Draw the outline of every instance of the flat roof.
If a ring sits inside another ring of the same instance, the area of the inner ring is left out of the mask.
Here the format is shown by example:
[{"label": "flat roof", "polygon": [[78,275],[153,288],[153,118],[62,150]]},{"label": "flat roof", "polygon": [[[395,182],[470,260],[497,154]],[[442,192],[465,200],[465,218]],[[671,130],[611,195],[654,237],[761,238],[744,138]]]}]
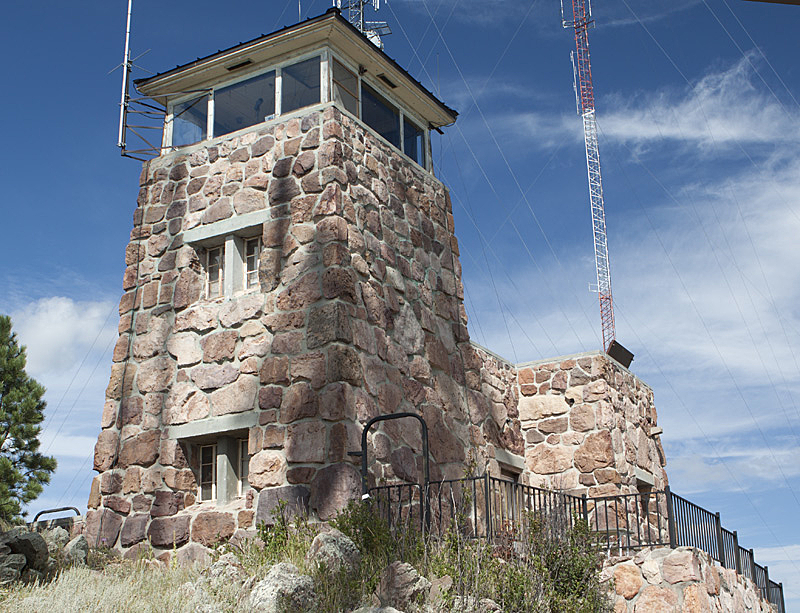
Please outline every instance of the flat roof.
[{"label": "flat roof", "polygon": [[339,9],[331,8],[321,15],[236,45],[152,76],[134,81],[137,90],[144,95],[165,105],[170,98],[210,86],[211,82],[235,74],[228,68],[249,60],[248,66],[254,66],[320,43],[326,42],[350,59],[357,62],[372,76],[382,82],[381,73],[402,87],[391,89],[392,95],[420,114],[435,128],[454,123],[459,113],[446,105],[342,16]]}]

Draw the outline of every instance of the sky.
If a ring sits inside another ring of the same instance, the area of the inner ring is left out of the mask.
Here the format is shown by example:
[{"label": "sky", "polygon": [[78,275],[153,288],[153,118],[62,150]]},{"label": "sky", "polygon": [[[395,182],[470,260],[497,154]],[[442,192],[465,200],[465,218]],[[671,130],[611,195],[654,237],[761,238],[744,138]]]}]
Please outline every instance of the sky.
[{"label": "sky", "polygon": [[[734,0],[596,0],[590,41],[618,340],[636,355],[631,370],[654,389],[672,490],[721,515],[724,522],[785,587],[788,611],[800,610],[800,368],[800,66],[796,63],[800,7]],[[570,61],[573,33],[562,28],[559,3],[554,0],[388,0],[374,18],[388,21],[393,33],[384,38],[386,52],[461,115],[433,144],[435,172],[451,189],[472,339],[516,363],[601,348],[598,297],[588,289],[595,279],[582,124],[575,110]],[[48,388],[42,450],[58,458],[59,468],[30,512],[71,504],[84,511],[92,475],[91,462],[115,341],[125,248],[132,225],[140,163],[120,156],[116,147],[121,71],[124,38],[125,0],[9,3],[0,24],[1,74],[4,91],[0,121],[4,142],[0,172],[4,186],[0,235],[0,313],[11,314],[16,332],[28,349],[28,372]],[[140,78],[297,22],[297,1],[245,2],[134,0],[132,46]],[[331,0],[300,0],[303,18],[325,12]]]}]

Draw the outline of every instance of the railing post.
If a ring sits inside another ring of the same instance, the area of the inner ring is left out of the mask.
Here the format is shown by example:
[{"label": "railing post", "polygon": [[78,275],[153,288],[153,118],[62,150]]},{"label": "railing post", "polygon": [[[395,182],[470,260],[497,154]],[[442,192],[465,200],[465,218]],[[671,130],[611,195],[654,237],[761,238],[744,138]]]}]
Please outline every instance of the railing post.
[{"label": "railing post", "polygon": [[489,475],[487,471],[484,476],[485,484],[485,491],[486,527],[487,540],[491,539],[491,521],[490,488]]},{"label": "railing post", "polygon": [[721,517],[719,512],[715,512],[715,523],[717,543],[717,550],[718,552],[720,565],[724,568],[727,568],[726,563],[725,556],[725,552],[722,529],[721,522]]},{"label": "railing post", "polygon": [[770,583],[768,570],[768,566],[766,564],[764,567],[765,595],[765,600],[770,603],[770,586],[769,588]]},{"label": "railing post", "polygon": [[783,586],[782,582],[777,585],[779,585],[780,599],[780,608],[779,613],[785,613],[785,609],[784,596]]},{"label": "railing post", "polygon": [[665,488],[665,493],[667,508],[667,516],[669,540],[669,545],[672,549],[676,548],[676,539],[675,522],[673,504],[672,496],[670,487],[667,485]]},{"label": "railing post", "polygon": [[734,546],[734,553],[735,569],[738,575],[742,575],[741,566],[740,555],[740,551],[738,541],[738,532],[734,530],[733,532]]},{"label": "railing post", "polygon": [[582,510],[583,518],[586,523],[588,529],[589,523],[588,504],[587,495],[586,493],[582,493]]}]

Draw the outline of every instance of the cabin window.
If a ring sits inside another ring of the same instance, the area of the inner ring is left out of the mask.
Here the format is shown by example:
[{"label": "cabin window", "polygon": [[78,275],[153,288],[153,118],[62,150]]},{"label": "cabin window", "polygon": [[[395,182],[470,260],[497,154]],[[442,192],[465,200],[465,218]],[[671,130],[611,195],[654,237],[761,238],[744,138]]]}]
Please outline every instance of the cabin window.
[{"label": "cabin window", "polygon": [[410,158],[422,166],[425,167],[425,144],[424,130],[413,123],[404,116],[403,121],[403,152]]},{"label": "cabin window", "polygon": [[180,146],[190,144],[204,140],[207,135],[207,129],[208,95],[204,95],[177,104],[173,107],[172,130],[172,140],[173,146]]},{"label": "cabin window", "polygon": [[250,486],[248,478],[249,472],[249,464],[250,456],[248,452],[248,439],[239,439],[239,452],[237,478],[238,480],[238,495],[242,496]]},{"label": "cabin window", "polygon": [[219,136],[260,123],[273,117],[275,113],[275,70],[232,85],[218,89],[214,93],[214,136]]},{"label": "cabin window", "polygon": [[342,105],[344,109],[358,117],[358,77],[337,60],[333,58],[333,95],[334,101]]},{"label": "cabin window", "polygon": [[281,87],[282,91],[281,100],[281,113],[287,113],[303,107],[312,105],[320,102],[320,57],[315,57],[283,68],[281,72]]},{"label": "cabin window", "polygon": [[398,110],[384,98],[369,86],[362,82],[361,92],[362,96],[362,120],[395,147],[400,148],[400,118]]}]

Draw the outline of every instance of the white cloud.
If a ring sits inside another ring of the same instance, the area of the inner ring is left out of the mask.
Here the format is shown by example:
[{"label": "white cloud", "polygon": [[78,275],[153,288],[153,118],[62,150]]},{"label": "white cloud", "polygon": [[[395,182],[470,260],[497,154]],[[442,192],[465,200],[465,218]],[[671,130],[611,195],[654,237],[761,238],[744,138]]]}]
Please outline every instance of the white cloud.
[{"label": "white cloud", "polygon": [[27,348],[27,371],[32,377],[46,379],[52,376],[59,378],[73,371],[74,367],[82,361],[88,353],[101,352],[117,337],[116,327],[115,304],[108,301],[76,301],[70,298],[55,296],[38,300],[20,307],[11,313],[13,326],[20,340]]}]

